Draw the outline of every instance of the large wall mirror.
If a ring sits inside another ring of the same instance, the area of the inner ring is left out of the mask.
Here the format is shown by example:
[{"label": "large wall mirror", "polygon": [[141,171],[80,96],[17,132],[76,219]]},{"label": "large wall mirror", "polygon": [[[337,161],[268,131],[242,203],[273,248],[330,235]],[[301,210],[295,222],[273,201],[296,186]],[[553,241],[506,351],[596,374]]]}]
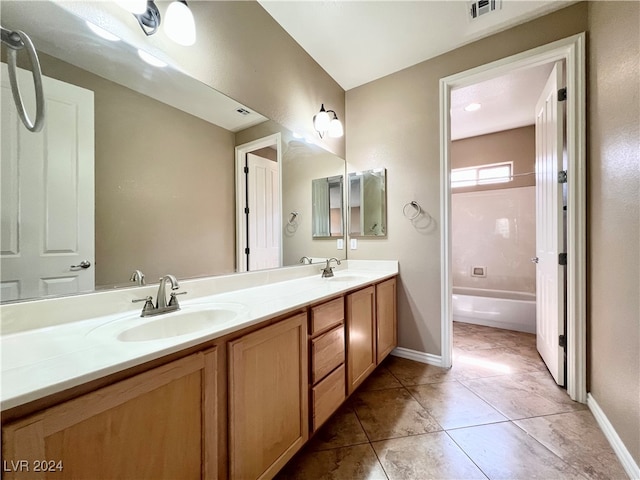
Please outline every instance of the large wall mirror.
[{"label": "large wall mirror", "polygon": [[387,233],[386,202],[386,169],[382,168],[366,171],[349,173],[349,235],[353,237],[385,237]]},{"label": "large wall mirror", "polygon": [[[301,256],[340,256],[340,252],[312,242],[312,179],[345,175],[345,161],[319,147],[295,138],[288,130],[233,99],[172,68],[150,66],[141,60],[135,48],[122,41],[112,42],[95,35],[82,20],[54,2],[13,1],[0,4],[3,28],[28,32],[39,52],[47,100],[47,122],[42,133],[30,134],[18,122],[7,81],[5,46],[2,51],[2,152],[1,199],[2,301],[87,292],[99,289],[136,285],[130,280],[135,269],[144,272],[148,283],[155,283],[162,274],[171,273],[182,279],[232,273],[237,270],[236,249],[236,146],[278,133],[277,156],[266,149],[256,154],[280,161],[280,250],[279,266],[298,264]],[[31,75],[27,73],[22,85],[28,111],[32,111]],[[290,212],[298,212],[294,229],[288,221]]]}]

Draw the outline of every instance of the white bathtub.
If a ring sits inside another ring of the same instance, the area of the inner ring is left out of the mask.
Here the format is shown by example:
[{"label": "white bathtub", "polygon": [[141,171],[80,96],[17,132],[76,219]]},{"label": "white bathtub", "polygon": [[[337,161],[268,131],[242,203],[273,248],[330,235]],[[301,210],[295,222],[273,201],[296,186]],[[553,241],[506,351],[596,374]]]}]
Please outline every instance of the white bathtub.
[{"label": "white bathtub", "polygon": [[488,326],[531,333],[536,333],[536,307],[535,294],[523,292],[517,292],[460,287],[453,287],[452,303],[453,307],[453,320],[461,322]]}]

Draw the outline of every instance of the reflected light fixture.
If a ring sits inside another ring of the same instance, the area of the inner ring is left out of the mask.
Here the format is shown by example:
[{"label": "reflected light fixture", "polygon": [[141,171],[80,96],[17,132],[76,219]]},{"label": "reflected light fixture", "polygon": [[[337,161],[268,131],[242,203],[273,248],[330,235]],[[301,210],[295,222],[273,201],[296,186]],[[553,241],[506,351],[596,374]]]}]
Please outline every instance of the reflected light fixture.
[{"label": "reflected light fixture", "polygon": [[[331,110],[325,110],[324,104],[321,105],[320,112],[313,117],[314,128],[322,139],[327,134],[333,138],[343,137],[344,131],[342,124],[339,120],[335,111]],[[333,116],[333,119],[330,115],[330,112]]]},{"label": "reflected light fixture", "polygon": [[90,30],[100,37],[109,41],[120,41],[120,38],[117,36],[97,25],[91,22],[85,21]]},{"label": "reflected light fixture", "polygon": [[[196,32],[193,14],[184,0],[176,0],[169,5],[165,13],[164,24],[164,31],[170,39],[179,44],[185,46],[189,46],[194,44],[196,40]],[[144,12],[134,14],[144,33],[148,36],[155,34],[160,26],[162,19],[158,8],[153,0],[147,0]]]},{"label": "reflected light fixture", "polygon": [[465,107],[464,108],[465,111],[470,112],[476,111],[480,109],[481,108],[481,104],[479,103],[471,103]]},{"label": "reflected light fixture", "polygon": [[138,48],[138,53],[139,57],[149,64],[153,66],[162,68],[168,66],[166,65],[168,64],[163,61],[143,50],[139,49]]}]

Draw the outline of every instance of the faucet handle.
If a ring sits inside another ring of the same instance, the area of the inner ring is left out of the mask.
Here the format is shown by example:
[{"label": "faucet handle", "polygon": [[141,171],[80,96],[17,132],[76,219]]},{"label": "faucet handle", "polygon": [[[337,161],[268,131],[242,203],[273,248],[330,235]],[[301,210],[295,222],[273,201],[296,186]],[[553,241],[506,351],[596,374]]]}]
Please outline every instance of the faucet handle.
[{"label": "faucet handle", "polygon": [[153,299],[152,296],[148,296],[144,298],[134,299],[133,298],[132,303],[142,302],[143,301],[148,302],[152,302]]},{"label": "faucet handle", "polygon": [[185,291],[181,291],[183,292],[171,292],[170,295],[170,300],[168,306],[179,306],[178,301],[176,297],[178,295],[183,295],[188,293]]},{"label": "faucet handle", "polygon": [[148,297],[137,299],[133,299],[131,303],[135,303],[144,301],[145,303],[142,310],[142,315],[140,316],[144,316],[145,312],[147,312],[151,311],[155,309],[152,296],[146,296]]}]

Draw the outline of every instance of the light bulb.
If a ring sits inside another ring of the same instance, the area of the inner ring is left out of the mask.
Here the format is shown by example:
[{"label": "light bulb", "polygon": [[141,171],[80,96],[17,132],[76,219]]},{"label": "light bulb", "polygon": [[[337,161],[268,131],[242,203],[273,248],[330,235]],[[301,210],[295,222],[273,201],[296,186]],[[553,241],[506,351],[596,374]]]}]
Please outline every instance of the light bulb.
[{"label": "light bulb", "polygon": [[185,3],[178,1],[174,1],[167,9],[164,21],[164,30],[168,37],[177,43],[184,46],[189,46],[194,44],[196,40],[196,33],[194,17],[190,9]]},{"label": "light bulb", "polygon": [[342,137],[344,133],[343,126],[339,119],[338,118],[334,116],[329,125],[328,132],[329,137],[336,138]]},{"label": "light bulb", "polygon": [[322,105],[319,113],[315,115],[314,120],[314,128],[319,132],[323,134],[329,129],[330,122],[331,120],[328,113],[324,110],[324,105]]},{"label": "light bulb", "polygon": [[141,14],[146,12],[147,8],[147,0],[116,0],[116,3],[124,9],[134,14]]}]

